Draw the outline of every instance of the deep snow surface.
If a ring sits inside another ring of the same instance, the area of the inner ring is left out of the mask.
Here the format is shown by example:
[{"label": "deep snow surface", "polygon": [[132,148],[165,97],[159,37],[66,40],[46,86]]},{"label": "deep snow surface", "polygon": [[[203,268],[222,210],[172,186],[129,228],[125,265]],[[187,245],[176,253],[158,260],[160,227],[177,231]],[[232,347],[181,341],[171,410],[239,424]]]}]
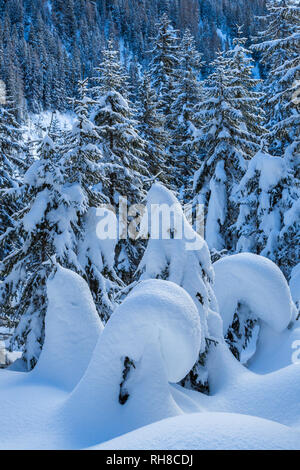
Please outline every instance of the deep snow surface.
[{"label": "deep snow surface", "polygon": [[[251,370],[240,364],[232,355],[224,343],[220,343],[209,360],[211,397],[169,383],[181,379],[196,359],[200,346],[201,328],[197,310],[190,296],[182,288],[171,282],[156,280],[142,281],[114,313],[104,329],[95,313],[87,285],[79,276],[60,268],[48,284],[49,304],[46,320],[46,343],[39,365],[31,374],[0,369],[0,383],[1,449],[69,449],[90,448],[131,449],[136,448],[163,449],[256,449],[300,449],[300,364],[291,361],[291,341],[300,340],[299,321],[289,330],[282,330],[283,322],[279,320],[280,328],[263,338],[266,348],[259,349],[251,361]],[[124,384],[129,396],[124,406],[118,402],[126,355],[134,362]]]}]

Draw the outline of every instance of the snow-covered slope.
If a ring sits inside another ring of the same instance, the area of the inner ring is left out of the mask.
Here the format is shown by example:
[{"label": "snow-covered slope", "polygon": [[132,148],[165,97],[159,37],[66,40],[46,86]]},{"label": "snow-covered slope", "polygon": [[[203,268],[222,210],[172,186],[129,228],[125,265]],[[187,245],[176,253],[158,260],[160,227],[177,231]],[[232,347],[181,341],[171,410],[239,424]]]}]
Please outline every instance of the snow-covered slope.
[{"label": "snow-covered slope", "polygon": [[204,412],[170,418],[158,423],[150,425],[92,448],[93,450],[112,449],[119,450],[134,449],[139,450],[144,449],[155,450],[159,449],[180,450],[221,450],[228,449],[241,450],[245,449],[254,450],[261,450],[300,449],[300,432],[295,431],[283,425],[259,418],[233,413],[210,413]]},{"label": "snow-covered slope", "polygon": [[[257,374],[244,367],[233,356],[224,343],[220,343],[210,357],[211,395],[207,396],[171,383],[180,380],[192,366],[198,355],[201,336],[199,316],[192,299],[182,288],[173,283],[159,280],[150,280],[139,283],[115,312],[101,333],[102,326],[96,318],[88,287],[78,276],[60,267],[48,284],[50,299],[46,320],[46,344],[38,367],[32,373],[23,373],[0,369],[0,410],[2,430],[0,444],[1,449],[75,449],[95,447],[113,449],[162,449],[300,449],[300,376],[298,362],[269,373]],[[277,342],[278,355],[285,354],[286,344]],[[297,337],[299,330],[296,326],[291,334]],[[57,369],[53,365],[54,356]],[[63,286],[68,286],[68,293]]]}]

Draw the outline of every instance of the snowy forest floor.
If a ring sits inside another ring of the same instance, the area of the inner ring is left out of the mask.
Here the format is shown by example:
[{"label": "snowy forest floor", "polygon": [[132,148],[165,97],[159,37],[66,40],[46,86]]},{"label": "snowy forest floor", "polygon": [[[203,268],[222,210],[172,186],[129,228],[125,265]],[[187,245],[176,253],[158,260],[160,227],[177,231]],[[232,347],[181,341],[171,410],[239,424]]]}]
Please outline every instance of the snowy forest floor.
[{"label": "snowy forest floor", "polygon": [[[50,302],[46,320],[46,340],[38,366],[30,373],[7,370],[0,370],[0,409],[2,429],[0,444],[1,449],[243,449],[300,449],[300,384],[299,363],[292,363],[293,344],[300,339],[300,321],[295,322],[293,327],[277,334],[266,325],[260,335],[256,351],[247,368],[236,360],[225,344],[217,345],[206,366],[210,369],[211,391],[210,397],[165,381],[165,367],[160,368],[161,352],[152,348],[154,340],[148,343],[152,347],[148,351],[140,339],[146,315],[150,316],[151,331],[155,331],[155,322],[165,315],[164,308],[169,307],[166,318],[175,320],[179,311],[186,315],[179,325],[185,331],[191,319],[191,300],[180,287],[165,281],[144,281],[135,295],[130,295],[103,330],[97,318],[86,284],[79,276],[62,268],[49,285]],[[134,355],[141,345],[143,357],[138,364],[138,374],[128,385],[132,392],[124,407],[117,400],[121,370],[118,364],[121,355]],[[171,332],[163,339],[174,354],[176,327],[170,323]],[[181,363],[165,357],[168,368],[181,368]],[[159,319],[152,317],[151,303],[159,312]],[[176,305],[180,299],[178,295],[183,297],[178,311]],[[161,300],[160,309],[156,302],[158,296]],[[152,300],[147,302],[147,290]],[[188,357],[182,342],[182,351]],[[192,342],[190,333],[186,340]]]},{"label": "snowy forest floor", "polygon": [[[153,423],[118,437],[117,424],[115,431],[115,439],[103,442],[100,422],[96,431],[98,441],[95,442],[94,432],[91,428],[91,437],[81,431],[84,424],[74,427],[74,416],[77,412],[75,407],[66,414],[66,404],[69,398],[68,391],[53,386],[33,374],[26,374],[9,371],[1,371],[0,378],[1,389],[0,400],[2,431],[0,447],[4,449],[72,449],[94,447],[101,449],[300,449],[300,413],[299,396],[300,382],[299,365],[295,364],[265,375],[254,374],[235,361],[234,370],[226,374],[226,368],[233,360],[229,353],[217,375],[227,380],[221,384],[215,384],[215,393],[210,396],[187,390],[177,385],[169,385],[174,400],[178,407],[178,416]],[[300,327],[290,334],[300,339]],[[130,427],[135,427],[134,422],[128,423]],[[90,417],[86,416],[88,422]]]}]

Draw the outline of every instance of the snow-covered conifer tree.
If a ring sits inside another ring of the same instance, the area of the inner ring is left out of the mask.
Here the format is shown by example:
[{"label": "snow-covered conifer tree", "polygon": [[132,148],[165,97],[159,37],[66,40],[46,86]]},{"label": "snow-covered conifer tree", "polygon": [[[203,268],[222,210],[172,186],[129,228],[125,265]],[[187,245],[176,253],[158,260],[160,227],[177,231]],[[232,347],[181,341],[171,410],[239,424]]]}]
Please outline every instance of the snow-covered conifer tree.
[{"label": "snow-covered conifer tree", "polygon": [[[22,131],[19,124],[16,120],[13,113],[14,109],[11,102],[7,100],[6,104],[1,105],[0,110],[0,237],[13,223],[12,216],[18,209],[18,199],[19,195],[17,190],[19,183],[19,178],[26,168],[27,163],[25,158],[27,153],[26,146],[21,142],[22,135]],[[8,253],[10,242],[7,238],[0,248],[0,260]]]},{"label": "snow-covered conifer tree", "polygon": [[149,166],[149,171],[152,176],[155,176],[159,174],[159,180],[166,182],[169,178],[169,170],[166,165],[167,155],[166,148],[168,144],[168,133],[164,130],[165,121],[164,117],[158,109],[158,104],[156,92],[151,83],[151,74],[146,70],[139,81],[139,94],[137,106],[137,111],[138,129],[145,142],[145,151],[147,155],[147,163]]},{"label": "snow-covered conifer tree", "polygon": [[100,140],[99,129],[89,118],[91,106],[96,102],[88,96],[88,78],[78,82],[78,99],[72,100],[76,117],[72,130],[67,134],[67,143],[68,149],[65,159],[65,166],[71,182],[77,182],[82,188],[88,200],[89,207],[96,207],[100,204],[109,201],[104,195],[103,189],[105,185],[105,168],[103,156],[100,147]]},{"label": "snow-covered conifer tree", "polygon": [[56,144],[48,134],[43,138],[38,148],[38,158],[26,172],[22,189],[22,203],[24,207],[15,216],[14,226],[3,235],[4,240],[8,237],[15,243],[15,247],[2,262],[1,271],[2,280],[0,302],[1,310],[15,319],[18,324],[12,342],[17,344],[23,351],[23,360],[27,369],[33,368],[37,362],[44,339],[44,319],[47,307],[46,282],[56,263],[75,271],[87,280],[92,293],[101,318],[106,321],[113,308],[113,295],[117,288],[119,281],[113,267],[115,239],[106,242],[97,238],[97,206],[106,201],[101,191],[105,181],[101,151],[98,147],[99,139],[95,126],[88,118],[89,99],[86,94],[86,81],[79,83],[79,97],[75,102],[76,119],[68,141],[69,151],[62,155],[65,149]]},{"label": "snow-covered conifer tree", "polygon": [[22,202],[25,206],[16,214],[13,228],[6,232],[3,237],[8,237],[15,242],[16,246],[1,263],[1,276],[3,280],[0,293],[0,301],[1,311],[11,316],[18,324],[12,341],[20,348],[24,350],[23,358],[26,368],[30,369],[34,367],[38,359],[44,339],[44,318],[47,304],[46,291],[46,281],[52,269],[51,257],[55,256],[62,264],[67,265],[71,268],[78,267],[75,252],[75,240],[74,229],[77,224],[77,212],[85,209],[87,202],[79,188],[63,188],[63,182],[61,168],[57,165],[58,157],[53,141],[49,136],[45,136],[38,150],[40,157],[28,170],[25,175]]},{"label": "snow-covered conifer tree", "polygon": [[173,122],[171,152],[177,157],[173,161],[173,165],[176,167],[175,176],[177,187],[181,184],[186,186],[190,178],[194,173],[196,169],[198,152],[199,150],[196,137],[198,134],[200,126],[199,118],[196,111],[197,106],[202,97],[202,87],[199,77],[202,65],[201,54],[197,51],[194,39],[189,30],[186,30],[180,44],[179,53],[179,66],[174,95],[174,101],[171,107],[171,111],[173,118]]},{"label": "snow-covered conifer tree", "polygon": [[179,48],[177,31],[172,26],[171,21],[165,12],[156,26],[157,30],[157,34],[154,40],[154,46],[151,52],[152,60],[151,58],[150,68],[153,84],[156,90],[158,97],[158,108],[163,114],[165,118],[165,126],[167,130],[171,130],[173,127],[171,107],[175,97],[175,87],[179,63]]},{"label": "snow-covered conifer tree", "polygon": [[118,203],[118,196],[127,196],[131,203],[138,202],[143,185],[142,175],[148,174],[145,162],[144,142],[136,130],[137,124],[133,117],[133,110],[127,98],[127,83],[126,76],[120,63],[118,51],[113,49],[113,44],[109,40],[108,49],[103,52],[104,57],[101,67],[97,69],[100,74],[97,78],[99,85],[94,88],[95,103],[93,113],[93,119],[97,126],[101,141],[101,146],[105,161],[109,164],[108,172],[110,183],[110,199],[112,203]]},{"label": "snow-covered conifer tree", "polygon": [[251,88],[254,84],[249,76],[249,65],[247,61],[243,64],[244,51],[237,44],[235,53],[220,52],[214,63],[215,70],[206,81],[205,96],[203,102],[199,104],[199,116],[202,120],[203,124],[198,140],[204,151],[199,170],[195,173],[194,184],[194,189],[196,193],[196,202],[204,204],[206,215],[206,239],[211,250],[233,249],[235,244],[232,238],[231,227],[237,217],[237,208],[230,199],[230,195],[247,169],[247,162],[260,148],[258,131],[253,120],[257,104],[257,96],[251,92]]},{"label": "snow-covered conifer tree", "polygon": [[233,197],[239,207],[239,214],[235,227],[238,236],[237,251],[242,252],[251,252],[265,256],[274,261],[284,272],[288,276],[291,269],[297,262],[300,254],[299,247],[300,220],[299,205],[300,188],[295,179],[287,158],[276,157],[260,151],[253,158]]},{"label": "snow-covered conifer tree", "polygon": [[173,193],[157,182],[152,186],[147,196],[147,210],[142,220],[141,229],[141,236],[149,238],[147,247],[138,269],[137,275],[138,279],[160,279],[172,281],[185,289],[192,297],[198,309],[202,330],[202,347],[198,361],[193,369],[183,381],[184,385],[200,391],[209,392],[209,373],[206,367],[206,356],[222,336],[222,324],[218,313],[218,309],[213,290],[213,284],[214,276],[208,246],[201,236],[196,233],[188,221],[180,204]]},{"label": "snow-covered conifer tree", "polygon": [[[104,53],[104,59],[99,69],[100,75],[97,80],[99,85],[94,90],[95,102],[93,113],[93,121],[96,123],[101,140],[101,147],[106,165],[106,173],[109,183],[106,193],[112,205],[120,203],[122,197],[126,197],[129,205],[140,203],[143,195],[143,183],[145,176],[149,177],[149,173],[146,160],[145,143],[137,130],[137,123],[133,116],[133,108],[127,97],[127,82],[124,78],[123,69],[120,63],[118,52],[113,49],[113,43],[109,41],[108,48]],[[130,241],[126,238],[118,243],[117,264],[118,271],[125,280],[130,279],[139,260],[140,243],[136,244],[134,240]]]},{"label": "snow-covered conifer tree", "polygon": [[267,77],[264,86],[266,96],[263,102],[267,117],[267,127],[269,131],[269,140],[271,152],[282,157],[287,146],[291,145],[295,140],[299,140],[300,111],[299,106],[299,86],[300,74],[299,59],[300,37],[300,6],[293,0],[268,0],[267,5],[268,14],[263,19],[263,29],[257,38],[257,43],[252,47],[260,53],[262,62],[267,70]]},{"label": "snow-covered conifer tree", "polygon": [[263,126],[264,122],[264,112],[261,106],[261,100],[264,96],[262,92],[257,91],[259,85],[261,81],[257,79],[253,76],[254,62],[252,55],[252,51],[246,47],[247,38],[243,37],[243,27],[237,26],[237,37],[233,39],[233,48],[229,50],[227,54],[231,61],[230,66],[231,73],[234,77],[232,91],[235,102],[235,106],[242,114],[242,122],[248,133],[247,139],[253,142],[254,149],[260,142],[261,138],[266,132]]},{"label": "snow-covered conifer tree", "polygon": [[107,169],[101,149],[101,140],[98,127],[89,118],[90,108],[97,103],[88,96],[88,78],[78,82],[78,97],[74,102],[74,107],[76,118],[72,129],[67,137],[69,149],[64,160],[64,168],[68,182],[79,186],[87,202],[85,210],[79,213],[77,238],[78,242],[77,252],[79,257],[79,263],[90,288],[99,314],[103,322],[107,321],[113,309],[113,296],[121,282],[113,268],[115,247],[116,240],[100,240],[97,234],[97,223],[100,217],[96,210],[110,202],[107,195],[110,182],[105,174]]}]

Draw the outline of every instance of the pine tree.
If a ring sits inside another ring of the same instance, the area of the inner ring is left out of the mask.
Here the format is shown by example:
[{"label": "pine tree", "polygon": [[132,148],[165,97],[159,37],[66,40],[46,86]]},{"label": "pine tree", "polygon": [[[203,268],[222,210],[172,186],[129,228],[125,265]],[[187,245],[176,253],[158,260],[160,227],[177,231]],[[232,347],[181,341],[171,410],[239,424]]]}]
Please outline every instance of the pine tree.
[{"label": "pine tree", "polygon": [[149,166],[149,171],[152,176],[159,175],[159,180],[166,182],[169,178],[169,171],[167,165],[166,166],[167,154],[166,149],[168,141],[168,134],[164,129],[165,121],[163,115],[158,109],[157,95],[151,83],[151,77],[149,72],[145,71],[143,76],[139,79],[139,94],[137,108],[138,131],[145,142],[145,150],[147,162]]},{"label": "pine tree", "polygon": [[128,100],[127,78],[120,63],[118,51],[114,50],[112,41],[108,41],[108,49],[104,51],[102,65],[97,70],[100,75],[95,79],[100,84],[93,89],[96,103],[93,112],[93,120],[98,127],[102,145],[102,149],[105,161],[109,163],[110,199],[112,203],[118,203],[118,196],[127,196],[130,204],[139,202],[143,184],[141,175],[148,175],[145,161],[144,142],[136,130],[137,123],[134,119],[131,104]]},{"label": "pine tree", "polygon": [[250,49],[246,48],[247,38],[243,37],[243,28],[237,25],[237,37],[233,39],[233,47],[227,54],[231,61],[230,66],[231,72],[234,76],[233,85],[233,92],[235,100],[235,106],[242,114],[242,119],[248,133],[247,139],[253,142],[253,147],[257,148],[261,141],[261,137],[265,135],[266,130],[263,126],[265,119],[265,114],[261,106],[261,101],[265,94],[257,91],[262,81],[253,77],[254,62],[253,55]]},{"label": "pine tree", "polygon": [[[26,147],[22,142],[22,130],[14,115],[14,109],[13,104],[8,97],[3,97],[6,102],[0,106],[0,158],[1,162],[0,169],[0,238],[8,228],[13,226],[12,216],[19,206],[18,201],[18,189],[20,181],[20,177],[24,171],[27,164],[25,160],[27,151]],[[10,242],[8,238],[5,243],[0,247],[0,260],[9,252]],[[1,91],[5,94],[5,89]]]},{"label": "pine tree", "polygon": [[[250,90],[254,84],[249,76],[250,71],[248,62],[243,62],[244,53],[239,44],[234,51],[229,53],[221,52],[214,63],[215,71],[206,81],[206,86],[204,100],[199,106],[199,117],[203,123],[198,139],[199,145],[203,147],[203,155],[200,169],[195,173],[194,186],[196,194],[196,202],[204,204],[206,215],[206,239],[211,250],[221,251],[223,249],[232,250],[235,245],[231,228],[237,217],[237,208],[230,199],[233,190],[240,180],[247,168],[247,162],[259,149],[260,135],[263,131],[253,121],[255,112],[257,112],[257,95]],[[260,118],[258,113],[258,123]]]},{"label": "pine tree", "polygon": [[299,89],[300,70],[299,65],[300,30],[299,26],[300,7],[292,0],[267,1],[268,16],[262,18],[267,25],[259,35],[253,48],[260,53],[262,62],[267,70],[267,76],[264,86],[266,95],[263,102],[267,115],[268,142],[270,153],[283,158],[287,176],[283,182],[281,190],[278,195],[277,205],[280,210],[280,222],[276,228],[275,247],[271,249],[265,248],[264,252],[278,263],[287,276],[299,256],[298,243],[299,239],[300,217],[297,207],[297,199],[299,198],[300,174],[298,159],[300,147],[300,124]]},{"label": "pine tree", "polygon": [[300,113],[298,96],[300,75],[299,68],[300,26],[300,8],[294,0],[276,0],[267,2],[268,15],[262,18],[267,25],[257,38],[257,43],[252,47],[261,54],[261,61],[267,69],[267,78],[264,86],[266,95],[263,104],[267,114],[267,127],[269,131],[269,140],[271,152],[282,157],[286,148],[299,138]]},{"label": "pine tree", "polygon": [[73,101],[76,118],[72,129],[67,136],[67,144],[68,150],[65,158],[64,165],[68,181],[80,187],[86,201],[86,209],[79,218],[78,223],[79,231],[77,235],[79,246],[78,251],[81,261],[81,265],[95,301],[101,320],[106,322],[113,310],[113,296],[120,286],[121,282],[113,268],[112,253],[108,254],[102,251],[101,241],[97,239],[96,232],[97,208],[107,205],[110,201],[106,195],[109,191],[110,183],[106,175],[107,170],[103,155],[100,149],[100,130],[89,118],[91,106],[98,103],[88,96],[88,78],[78,82],[78,98]]},{"label": "pine tree", "polygon": [[197,159],[199,150],[196,137],[198,133],[201,124],[197,115],[196,108],[202,97],[202,86],[199,80],[200,71],[203,64],[201,60],[201,54],[197,51],[194,38],[187,29],[180,43],[179,54],[179,63],[178,76],[174,94],[175,98],[171,108],[173,125],[173,129],[171,134],[172,140],[171,153],[176,155],[176,160],[173,164],[176,166],[175,177],[178,186],[182,185],[189,186],[189,181],[196,169]]},{"label": "pine tree", "polygon": [[39,147],[40,160],[34,163],[25,175],[22,203],[25,207],[14,216],[15,220],[13,228],[4,234],[15,242],[15,247],[1,263],[1,275],[3,279],[0,292],[0,304],[1,312],[15,321],[18,325],[11,343],[24,350],[23,356],[24,366],[28,369],[33,368],[37,362],[44,339],[44,319],[47,306],[46,281],[52,269],[51,257],[56,255],[57,260],[73,269],[76,262],[75,250],[74,229],[77,219],[77,211],[84,210],[86,202],[81,196],[80,192],[74,190],[77,200],[69,189],[63,189],[62,173],[59,166],[55,165],[58,159],[53,141],[47,135]]},{"label": "pine tree", "polygon": [[[109,41],[108,48],[104,53],[103,62],[99,70],[101,76],[96,79],[100,85],[94,89],[96,103],[94,107],[93,119],[98,127],[101,140],[101,146],[106,166],[106,175],[110,183],[106,193],[113,205],[121,203],[123,197],[127,198],[129,206],[140,203],[143,195],[143,184],[145,177],[149,177],[149,172],[147,166],[145,148],[145,142],[137,131],[137,123],[133,117],[134,111],[128,98],[127,79],[120,64],[118,52],[113,49],[112,41]],[[131,278],[138,262],[142,248],[141,242],[129,241],[126,236],[123,238],[119,233],[121,239],[117,249],[117,269],[122,279],[128,282]]]},{"label": "pine tree", "polygon": [[156,26],[158,31],[154,43],[154,48],[150,51],[152,58],[150,64],[150,68],[154,89],[155,87],[158,97],[158,108],[162,113],[165,118],[165,128],[170,131],[173,127],[171,108],[175,97],[175,86],[179,64],[179,49],[177,31],[173,29],[172,24],[166,12],[161,18],[160,22]]},{"label": "pine tree", "polygon": [[[101,152],[98,147],[99,139],[95,125],[88,118],[88,108],[91,102],[86,93],[87,80],[79,82],[79,97],[75,101],[75,111],[77,116],[72,131],[68,137],[69,150],[55,143],[49,134],[45,135],[38,147],[39,159],[33,163],[26,173],[22,190],[22,210],[13,215],[14,226],[3,235],[3,242],[9,237],[15,246],[3,260],[1,266],[0,308],[4,315],[13,319],[18,324],[11,345],[17,344],[23,351],[23,362],[27,369],[33,368],[37,362],[44,340],[44,321],[47,308],[47,299],[46,284],[48,278],[55,268],[56,262],[65,267],[75,271],[87,280],[98,308],[99,316],[106,321],[113,310],[113,297],[120,283],[113,269],[114,251],[114,241],[109,240],[107,245],[97,237],[97,206],[106,201],[101,190],[105,182]],[[56,139],[54,126],[48,132]]]},{"label": "pine tree", "polygon": [[103,192],[95,190],[94,187],[103,187],[107,181],[105,177],[105,167],[103,159],[103,155],[100,149],[100,130],[89,118],[91,107],[96,103],[88,94],[88,79],[78,81],[78,91],[77,89],[78,98],[71,99],[76,117],[72,130],[67,134],[67,144],[68,150],[66,154],[66,164],[69,177],[71,182],[78,182],[83,189],[87,198],[90,207],[97,206],[108,201]]},{"label": "pine tree", "polygon": [[272,156],[263,151],[259,151],[251,161],[248,169],[237,188],[233,198],[239,206],[239,214],[235,226],[238,236],[237,251],[241,252],[248,251],[268,257],[278,265],[288,277],[291,269],[297,262],[299,258],[299,240],[300,218],[298,204],[300,192],[300,187],[296,182],[288,160],[284,158]]}]

